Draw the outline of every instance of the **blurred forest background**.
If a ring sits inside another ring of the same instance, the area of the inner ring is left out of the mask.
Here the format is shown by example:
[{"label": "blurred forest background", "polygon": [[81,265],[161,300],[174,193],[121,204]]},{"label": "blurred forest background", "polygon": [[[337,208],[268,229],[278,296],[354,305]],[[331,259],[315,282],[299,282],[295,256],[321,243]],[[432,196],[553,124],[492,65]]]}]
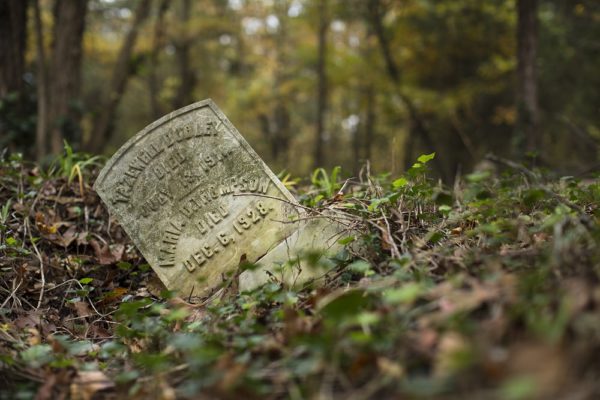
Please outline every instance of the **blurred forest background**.
[{"label": "blurred forest background", "polygon": [[471,171],[487,152],[530,161],[563,174],[582,174],[597,170],[600,151],[600,3],[596,0],[67,0],[0,0],[0,148],[23,152],[28,158],[44,161],[62,151],[64,138],[78,151],[109,154],[146,125],[170,111],[205,98],[213,98],[273,170],[286,169],[294,174],[305,174],[314,167],[339,165],[355,174],[367,159],[374,171],[402,172],[418,154],[436,152],[434,169],[441,178],[450,183],[456,174]]}]

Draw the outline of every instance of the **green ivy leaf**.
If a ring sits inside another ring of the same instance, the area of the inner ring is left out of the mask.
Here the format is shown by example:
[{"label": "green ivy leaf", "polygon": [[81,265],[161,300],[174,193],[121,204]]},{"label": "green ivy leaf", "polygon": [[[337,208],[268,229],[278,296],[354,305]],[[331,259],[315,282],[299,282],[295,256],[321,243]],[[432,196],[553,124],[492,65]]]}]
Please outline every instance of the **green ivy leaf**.
[{"label": "green ivy leaf", "polygon": [[425,164],[431,160],[434,159],[435,155],[435,152],[428,154],[420,155],[417,159],[420,163]]},{"label": "green ivy leaf", "polygon": [[348,269],[353,272],[360,273],[365,273],[372,267],[369,263],[362,260],[358,260],[348,265]]},{"label": "green ivy leaf", "polygon": [[356,240],[356,237],[354,236],[348,236],[339,240],[338,241],[339,244],[344,245],[348,244]]},{"label": "green ivy leaf", "polygon": [[408,283],[397,289],[390,289],[383,292],[383,300],[389,304],[406,304],[414,302],[424,291],[424,289],[422,285],[415,283]]},{"label": "green ivy leaf", "polygon": [[368,301],[362,290],[351,290],[338,296],[324,305],[319,312],[328,320],[335,323],[339,322],[347,318],[351,318],[358,314],[366,305]]},{"label": "green ivy leaf", "polygon": [[33,346],[21,352],[21,358],[29,365],[34,368],[38,368],[52,361],[53,360],[52,349],[50,345],[46,344],[39,345]]},{"label": "green ivy leaf", "polygon": [[392,184],[394,189],[397,189],[406,186],[409,182],[406,178],[402,177],[400,178],[395,180]]}]

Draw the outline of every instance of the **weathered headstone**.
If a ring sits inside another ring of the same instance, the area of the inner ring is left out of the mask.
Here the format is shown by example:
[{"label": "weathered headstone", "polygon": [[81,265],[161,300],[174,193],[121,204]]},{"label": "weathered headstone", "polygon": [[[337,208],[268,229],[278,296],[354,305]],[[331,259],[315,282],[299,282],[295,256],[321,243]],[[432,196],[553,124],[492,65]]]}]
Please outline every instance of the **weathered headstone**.
[{"label": "weathered headstone", "polygon": [[151,124],[127,142],[109,161],[98,177],[94,187],[109,209],[118,220],[167,288],[177,290],[183,295],[202,295],[222,281],[223,274],[238,267],[242,259],[253,263],[278,245],[298,228],[294,223],[286,223],[299,212],[294,198],[211,100],[205,100],[180,109]]}]

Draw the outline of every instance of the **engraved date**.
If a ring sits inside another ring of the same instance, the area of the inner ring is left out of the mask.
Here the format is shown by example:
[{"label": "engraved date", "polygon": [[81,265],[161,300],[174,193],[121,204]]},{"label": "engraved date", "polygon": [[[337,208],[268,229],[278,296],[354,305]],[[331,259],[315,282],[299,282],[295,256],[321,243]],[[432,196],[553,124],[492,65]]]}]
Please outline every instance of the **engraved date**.
[{"label": "engraved date", "polygon": [[232,223],[233,229],[226,229],[216,234],[216,240],[213,245],[205,243],[183,263],[185,267],[189,272],[193,272],[198,268],[205,264],[211,258],[235,241],[236,236],[240,236],[245,234],[254,226],[262,221],[274,209],[268,207],[264,202],[259,201],[249,206],[235,217]]}]

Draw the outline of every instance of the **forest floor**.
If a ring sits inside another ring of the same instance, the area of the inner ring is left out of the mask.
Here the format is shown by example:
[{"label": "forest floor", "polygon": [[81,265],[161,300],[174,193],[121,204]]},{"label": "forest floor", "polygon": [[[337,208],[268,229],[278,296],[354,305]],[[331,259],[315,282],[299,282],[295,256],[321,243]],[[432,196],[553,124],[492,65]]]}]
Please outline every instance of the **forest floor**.
[{"label": "forest floor", "polygon": [[344,237],[341,243],[361,242],[366,251],[356,256],[345,250],[326,262],[330,271],[324,281],[299,288],[288,287],[276,279],[252,292],[238,292],[229,275],[211,296],[192,302],[162,290],[153,272],[90,187],[100,166],[97,160],[68,153],[46,170],[22,161],[17,155],[3,155],[0,160],[0,399],[30,398],[243,399],[367,399],[371,398],[434,399],[600,399],[600,179],[557,178],[493,156],[494,167],[465,176],[448,189],[427,176],[427,164],[434,155],[422,156],[403,177],[369,176],[366,171],[343,188],[336,169],[330,174],[318,169],[306,185],[291,188],[301,203],[316,210],[333,209],[353,220],[360,234]]}]

